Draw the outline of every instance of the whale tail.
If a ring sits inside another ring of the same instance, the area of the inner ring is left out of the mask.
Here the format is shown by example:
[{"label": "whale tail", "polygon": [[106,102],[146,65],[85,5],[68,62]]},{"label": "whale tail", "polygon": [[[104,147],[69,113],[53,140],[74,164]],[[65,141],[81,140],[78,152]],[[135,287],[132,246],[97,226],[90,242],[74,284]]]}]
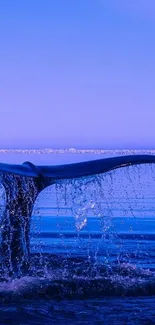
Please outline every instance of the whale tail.
[{"label": "whale tail", "polygon": [[34,203],[39,193],[45,188],[61,179],[85,177],[96,174],[104,173],[110,170],[127,166],[148,163],[155,163],[155,156],[147,155],[135,155],[133,156],[125,156],[103,159],[75,164],[56,166],[36,166],[29,162],[26,162],[22,165],[14,165],[0,164],[0,170],[1,180],[6,192],[6,205],[5,210],[1,219],[1,235],[0,260],[4,269],[10,274],[14,274],[18,277],[29,268],[30,250],[30,220]]}]

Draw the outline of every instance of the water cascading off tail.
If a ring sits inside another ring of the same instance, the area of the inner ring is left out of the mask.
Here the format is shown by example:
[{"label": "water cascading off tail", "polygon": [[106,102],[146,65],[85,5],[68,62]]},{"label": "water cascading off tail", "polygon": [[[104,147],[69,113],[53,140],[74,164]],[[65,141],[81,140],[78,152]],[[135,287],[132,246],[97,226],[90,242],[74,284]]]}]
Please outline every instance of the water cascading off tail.
[{"label": "water cascading off tail", "polygon": [[19,276],[24,272],[28,270],[29,265],[30,243],[29,233],[30,229],[30,219],[32,212],[34,203],[37,196],[39,192],[34,178],[21,176],[17,175],[11,175],[6,173],[2,175],[2,182],[5,189],[6,197],[6,204],[5,209],[1,218],[1,245],[0,249],[1,253],[1,259],[2,269],[10,275],[14,275]]},{"label": "water cascading off tail", "polygon": [[1,219],[1,237],[0,262],[2,266],[2,270],[10,276],[20,276],[27,272],[29,267],[30,251],[30,221],[34,203],[39,193],[46,187],[57,182],[57,180],[79,178],[104,173],[111,170],[132,165],[151,163],[155,163],[155,156],[146,155],[142,156],[124,156],[113,158],[109,158],[75,164],[58,166],[39,166],[37,167],[30,163],[26,163],[21,166],[19,165],[14,165],[0,164],[1,178],[1,182],[5,188],[6,196],[6,206]]}]

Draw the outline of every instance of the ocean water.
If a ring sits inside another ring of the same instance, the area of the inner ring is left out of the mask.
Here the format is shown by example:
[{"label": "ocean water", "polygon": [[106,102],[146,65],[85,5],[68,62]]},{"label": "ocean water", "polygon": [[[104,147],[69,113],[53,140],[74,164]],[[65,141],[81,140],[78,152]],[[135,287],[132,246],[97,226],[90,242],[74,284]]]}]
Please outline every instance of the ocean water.
[{"label": "ocean water", "polygon": [[[125,167],[105,174],[78,180],[63,181],[49,187],[40,194],[36,201],[32,214],[31,231],[31,261],[29,271],[20,278],[8,278],[1,269],[0,276],[0,324],[69,324],[155,324],[155,312],[154,307],[155,295],[155,165]],[[0,162],[19,163],[28,160],[39,165],[44,164],[68,163],[101,158],[109,156],[125,154],[134,154],[138,151],[79,151],[73,150],[67,151],[39,151],[35,152],[29,151],[0,151]],[[2,194],[1,203],[2,211],[5,203]],[[147,150],[139,153],[148,153]],[[153,150],[148,152],[154,154]]]}]

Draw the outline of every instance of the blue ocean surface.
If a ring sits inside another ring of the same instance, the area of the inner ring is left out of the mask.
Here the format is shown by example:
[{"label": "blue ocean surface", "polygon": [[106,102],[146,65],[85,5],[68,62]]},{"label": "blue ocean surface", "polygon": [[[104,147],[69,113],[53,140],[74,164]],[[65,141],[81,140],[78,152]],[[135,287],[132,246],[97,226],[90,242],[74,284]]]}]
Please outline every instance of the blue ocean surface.
[{"label": "blue ocean surface", "polygon": [[[38,197],[33,210],[31,226],[31,258],[30,269],[28,273],[19,278],[7,278],[1,269],[0,276],[0,324],[20,324],[24,325],[31,324],[101,324],[133,324],[155,324],[155,312],[154,308],[155,296],[155,167],[146,165],[138,167],[130,167],[85,179],[61,182],[46,189]],[[61,159],[66,162],[95,159],[93,154],[77,154],[69,153],[69,159],[66,153],[58,153],[57,163],[60,163]],[[23,153],[1,153],[3,162],[7,154],[9,162],[25,160]],[[39,164],[40,160],[46,165],[46,157],[42,158],[35,153],[26,153],[32,161]],[[56,158],[52,152],[48,158],[48,163]],[[5,204],[2,199],[1,210]],[[100,158],[99,154],[94,153]]]}]

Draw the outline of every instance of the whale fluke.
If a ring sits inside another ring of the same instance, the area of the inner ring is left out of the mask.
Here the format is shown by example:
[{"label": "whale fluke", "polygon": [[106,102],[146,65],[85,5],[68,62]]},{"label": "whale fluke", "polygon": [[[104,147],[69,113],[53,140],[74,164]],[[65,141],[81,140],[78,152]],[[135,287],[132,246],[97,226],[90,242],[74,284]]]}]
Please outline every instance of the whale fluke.
[{"label": "whale fluke", "polygon": [[15,165],[0,163],[0,178],[6,192],[6,206],[5,211],[1,219],[1,236],[0,259],[4,269],[8,271],[9,274],[13,274],[16,276],[20,276],[29,267],[30,245],[30,220],[34,203],[39,193],[48,186],[53,184],[62,179],[70,179],[89,176],[104,173],[114,169],[121,168],[132,165],[147,164],[155,163],[155,155],[130,155],[128,156],[124,156],[108,158],[72,164],[52,166],[36,166],[30,162],[26,162],[21,165]]}]

